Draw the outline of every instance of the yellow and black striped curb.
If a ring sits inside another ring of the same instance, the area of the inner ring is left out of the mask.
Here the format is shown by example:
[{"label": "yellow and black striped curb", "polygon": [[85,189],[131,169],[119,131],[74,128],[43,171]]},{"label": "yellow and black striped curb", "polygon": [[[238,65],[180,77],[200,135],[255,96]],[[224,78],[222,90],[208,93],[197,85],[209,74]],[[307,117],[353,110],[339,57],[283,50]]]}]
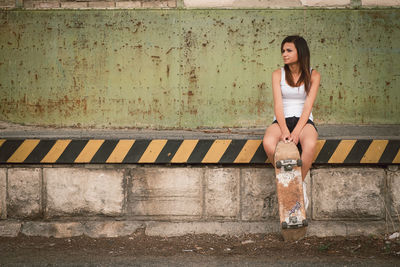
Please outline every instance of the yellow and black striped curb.
[{"label": "yellow and black striped curb", "polygon": [[[77,140],[67,139],[0,139],[0,164],[12,164],[16,163],[43,164],[92,163],[151,163],[155,164],[170,163],[206,164],[210,163],[227,164],[238,164],[245,163],[252,164],[269,162],[262,146],[262,140],[230,139],[225,140],[195,139],[168,140],[164,139],[122,139],[116,140],[94,139]],[[320,164],[400,164],[400,140],[318,140],[314,162]]]}]

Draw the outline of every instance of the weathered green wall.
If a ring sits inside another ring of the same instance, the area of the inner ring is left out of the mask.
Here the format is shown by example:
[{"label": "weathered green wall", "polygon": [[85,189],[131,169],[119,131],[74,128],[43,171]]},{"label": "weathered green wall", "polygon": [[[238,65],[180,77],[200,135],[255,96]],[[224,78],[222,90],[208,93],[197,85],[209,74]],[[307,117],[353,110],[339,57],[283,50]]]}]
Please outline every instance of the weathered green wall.
[{"label": "weathered green wall", "polygon": [[312,66],[322,73],[320,92],[314,111],[316,122],[321,124],[338,123],[363,124],[400,124],[400,9],[364,10],[159,10],[13,11],[1,11],[0,19],[0,120],[24,124],[91,127],[138,127],[171,128],[226,127],[260,127],[269,124],[273,116],[270,72],[281,66],[280,41],[288,34],[301,34],[308,40],[312,55]]}]

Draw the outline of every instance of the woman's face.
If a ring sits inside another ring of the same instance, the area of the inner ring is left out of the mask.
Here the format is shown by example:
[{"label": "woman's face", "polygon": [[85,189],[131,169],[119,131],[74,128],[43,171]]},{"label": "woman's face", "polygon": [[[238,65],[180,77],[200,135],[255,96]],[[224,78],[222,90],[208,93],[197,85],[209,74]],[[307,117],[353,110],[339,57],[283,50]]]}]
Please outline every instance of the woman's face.
[{"label": "woman's face", "polygon": [[298,61],[298,55],[297,50],[294,44],[295,43],[287,42],[285,43],[284,44],[282,50],[282,56],[284,63],[284,64],[288,64],[288,65],[297,63]]}]

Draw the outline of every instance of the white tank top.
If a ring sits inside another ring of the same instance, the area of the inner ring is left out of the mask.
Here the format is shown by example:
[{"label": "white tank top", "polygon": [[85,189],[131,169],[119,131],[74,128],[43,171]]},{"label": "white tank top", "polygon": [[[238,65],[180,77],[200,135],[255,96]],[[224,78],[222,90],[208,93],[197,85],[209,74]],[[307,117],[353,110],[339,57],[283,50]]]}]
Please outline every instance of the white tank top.
[{"label": "white tank top", "polygon": [[[284,68],[281,68],[281,79],[280,83],[283,103],[284,114],[285,118],[296,116],[294,117],[300,117],[303,111],[304,104],[306,99],[307,95],[305,91],[304,84],[299,87],[292,87],[287,84],[285,77],[285,72]],[[311,112],[308,119],[313,120],[313,116]],[[274,121],[276,118],[274,115]]]}]

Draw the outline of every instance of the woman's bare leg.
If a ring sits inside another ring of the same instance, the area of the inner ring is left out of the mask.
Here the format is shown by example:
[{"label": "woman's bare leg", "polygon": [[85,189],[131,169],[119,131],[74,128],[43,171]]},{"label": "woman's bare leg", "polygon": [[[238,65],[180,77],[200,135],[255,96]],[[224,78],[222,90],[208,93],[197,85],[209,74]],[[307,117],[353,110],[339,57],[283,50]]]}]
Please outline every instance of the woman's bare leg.
[{"label": "woman's bare leg", "polygon": [[302,147],[302,153],[301,157],[302,161],[302,176],[303,182],[312,164],[312,162],[314,158],[315,153],[315,149],[318,137],[318,134],[314,127],[310,124],[306,124],[302,130],[299,137],[300,143]]},{"label": "woman's bare leg", "polygon": [[271,124],[266,130],[263,140],[263,146],[266,153],[271,163],[275,166],[274,159],[274,157],[276,146],[282,134],[279,125],[276,123]]}]

